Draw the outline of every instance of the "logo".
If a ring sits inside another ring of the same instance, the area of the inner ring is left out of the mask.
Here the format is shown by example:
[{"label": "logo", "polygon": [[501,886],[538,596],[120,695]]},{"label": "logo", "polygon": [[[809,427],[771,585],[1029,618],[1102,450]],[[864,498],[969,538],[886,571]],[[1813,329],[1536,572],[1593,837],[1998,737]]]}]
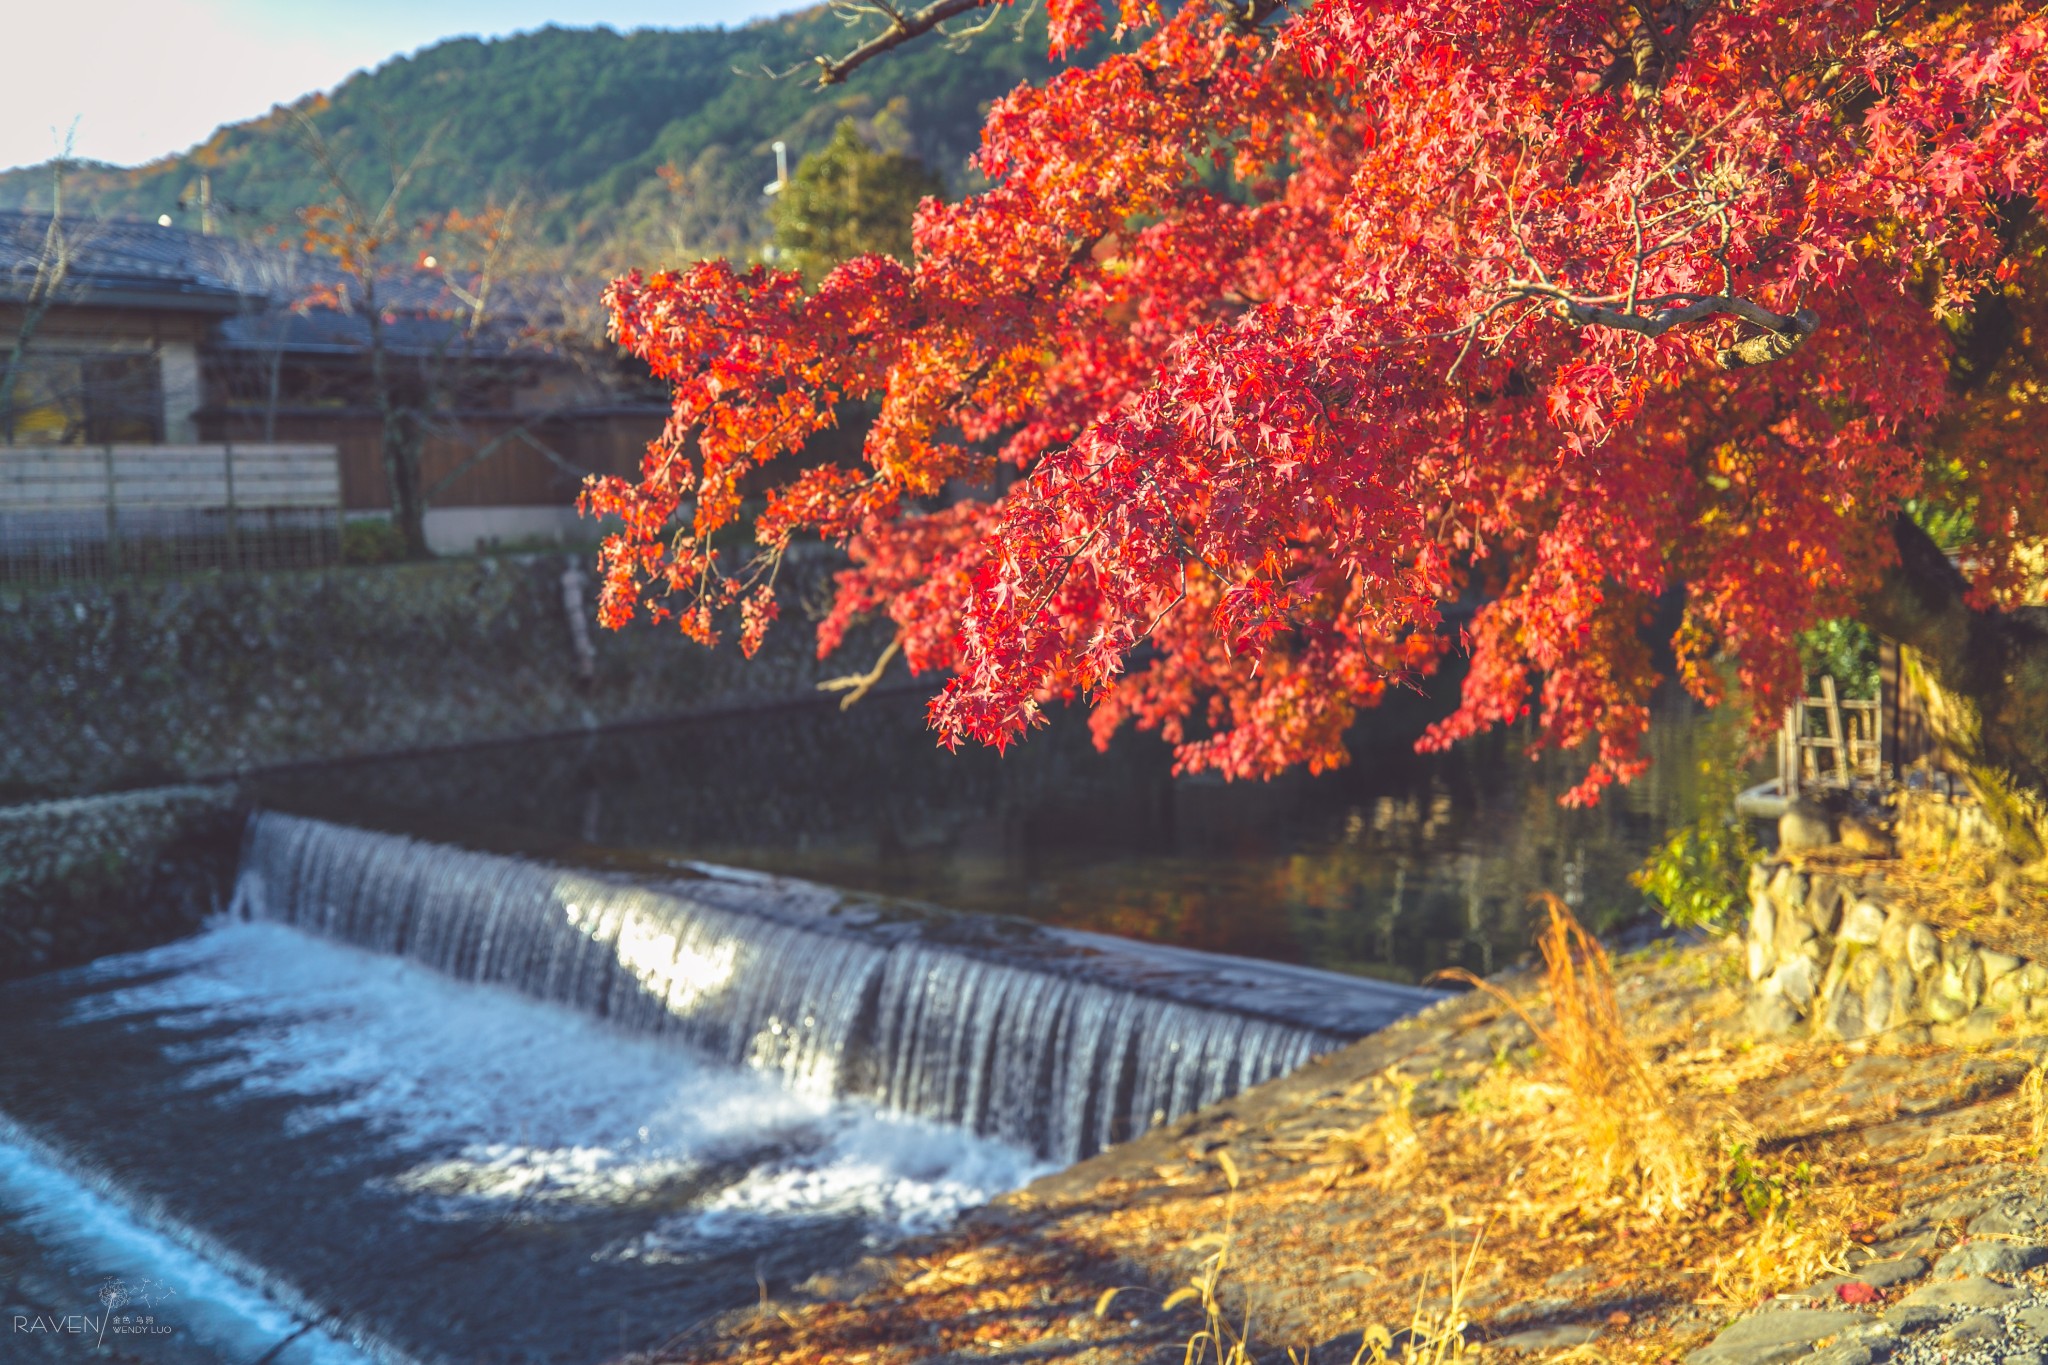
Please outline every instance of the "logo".
[{"label": "logo", "polygon": [[125,1280],[109,1278],[96,1290],[97,1309],[68,1314],[18,1312],[10,1314],[9,1326],[13,1333],[77,1338],[90,1341],[96,1351],[109,1339],[171,1336],[175,1329],[157,1313],[159,1308],[176,1293],[158,1280]]}]

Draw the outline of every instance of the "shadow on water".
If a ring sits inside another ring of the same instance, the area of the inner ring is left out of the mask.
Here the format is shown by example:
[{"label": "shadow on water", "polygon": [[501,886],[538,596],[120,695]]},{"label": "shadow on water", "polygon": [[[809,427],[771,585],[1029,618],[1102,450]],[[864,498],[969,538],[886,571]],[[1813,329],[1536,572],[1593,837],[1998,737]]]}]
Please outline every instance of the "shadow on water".
[{"label": "shadow on water", "polygon": [[1564,810],[1555,798],[1584,771],[1570,755],[1529,755],[1526,734],[1498,732],[1443,754],[1417,755],[1412,742],[1439,707],[1405,698],[1367,718],[1353,737],[1354,763],[1336,773],[1230,784],[1202,774],[1175,778],[1166,746],[1128,731],[1097,753],[1080,712],[1069,710],[1011,754],[939,751],[924,725],[920,696],[876,697],[845,713],[824,705],[274,774],[260,788],[265,803],[310,814],[510,849],[573,851],[576,845],[626,849],[799,876],[829,884],[1203,949],[1412,981],[1449,965],[1490,972],[1527,950],[1527,895],[1552,889],[1597,922],[1628,918],[1642,905],[1627,879],[1667,827],[1690,816],[1701,720],[1681,697],[1659,708],[1651,775],[1592,810]]}]

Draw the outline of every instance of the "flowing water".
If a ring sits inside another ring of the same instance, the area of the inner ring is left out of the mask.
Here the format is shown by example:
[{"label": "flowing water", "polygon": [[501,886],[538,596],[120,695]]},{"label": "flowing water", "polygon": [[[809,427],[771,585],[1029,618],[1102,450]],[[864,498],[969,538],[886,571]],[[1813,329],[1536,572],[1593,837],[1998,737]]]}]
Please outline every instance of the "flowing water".
[{"label": "flowing water", "polygon": [[858,1255],[877,1240],[937,1227],[995,1193],[1369,1033],[1430,998],[1401,986],[841,893],[810,884],[712,869],[629,873],[502,856],[276,812],[251,820],[233,910],[197,938],[0,987],[0,1267],[7,1269],[8,1346],[57,1361],[86,1348],[160,1360],[596,1361]]},{"label": "flowing water", "polygon": [[1526,951],[1526,893],[1553,888],[1597,922],[1635,911],[1627,876],[1663,828],[1686,815],[1703,732],[1682,710],[1660,718],[1654,779],[1591,812],[1556,805],[1573,767],[1508,735],[1432,758],[1414,755],[1415,708],[1362,735],[1351,770],[1260,785],[1176,778],[1160,745],[1127,735],[1097,754],[1072,715],[1007,759],[934,752],[914,700],[875,698],[856,711],[802,710],[347,765],[263,779],[231,911],[190,940],[0,987],[0,1358],[350,1365],[365,1361],[596,1363],[954,1217],[996,1194],[1378,1028],[1430,998],[1410,985],[1446,964],[1490,971]]}]

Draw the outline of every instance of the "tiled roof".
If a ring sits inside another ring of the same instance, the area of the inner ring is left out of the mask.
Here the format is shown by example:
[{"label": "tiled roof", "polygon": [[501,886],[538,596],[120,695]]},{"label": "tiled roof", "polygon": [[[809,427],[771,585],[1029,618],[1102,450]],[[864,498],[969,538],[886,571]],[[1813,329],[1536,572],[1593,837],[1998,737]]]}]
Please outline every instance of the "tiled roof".
[{"label": "tiled roof", "polygon": [[[324,287],[342,283],[334,263],[291,246],[256,244],[133,219],[69,219],[62,224],[72,255],[67,300],[86,306],[121,306],[206,311],[224,315],[215,332],[215,344],[231,349],[283,349],[294,353],[349,354],[368,346],[368,322],[356,313],[305,304]],[[387,325],[387,342],[394,351],[429,351],[447,348],[459,335],[459,325],[442,314],[446,296],[438,276],[405,271],[379,283],[382,300],[397,314]],[[0,300],[24,297],[36,276],[50,224],[48,213],[0,210]],[[508,318],[476,343],[483,354],[515,349],[524,323]]]},{"label": "tiled roof", "polygon": [[[248,248],[192,233],[133,220],[67,219],[61,226],[72,254],[69,276],[83,300],[161,300],[161,306],[195,306],[224,311],[249,291],[235,282],[239,271],[234,257]],[[41,212],[0,211],[0,296],[22,296],[31,285],[42,257],[51,220]]]}]

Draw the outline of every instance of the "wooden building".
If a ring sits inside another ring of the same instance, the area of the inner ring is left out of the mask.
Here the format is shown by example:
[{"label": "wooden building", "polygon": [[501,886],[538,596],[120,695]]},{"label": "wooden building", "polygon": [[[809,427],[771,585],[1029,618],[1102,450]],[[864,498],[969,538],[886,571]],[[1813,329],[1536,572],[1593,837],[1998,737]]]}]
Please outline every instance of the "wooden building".
[{"label": "wooden building", "polygon": [[[44,213],[0,212],[0,467],[12,449],[121,445],[126,468],[147,469],[146,445],[166,446],[167,472],[196,446],[332,446],[345,516],[377,515],[390,507],[382,451],[386,417],[370,381],[369,320],[335,304],[350,295],[330,262],[292,247],[254,244],[133,220],[52,220]],[[668,412],[660,391],[595,345],[577,346],[548,335],[516,279],[502,282],[498,295],[508,303],[482,325],[448,309],[449,281],[416,265],[380,281],[386,366],[419,425],[429,541],[438,552],[465,551],[485,542],[581,534],[571,504],[585,473],[631,473]]]}]

